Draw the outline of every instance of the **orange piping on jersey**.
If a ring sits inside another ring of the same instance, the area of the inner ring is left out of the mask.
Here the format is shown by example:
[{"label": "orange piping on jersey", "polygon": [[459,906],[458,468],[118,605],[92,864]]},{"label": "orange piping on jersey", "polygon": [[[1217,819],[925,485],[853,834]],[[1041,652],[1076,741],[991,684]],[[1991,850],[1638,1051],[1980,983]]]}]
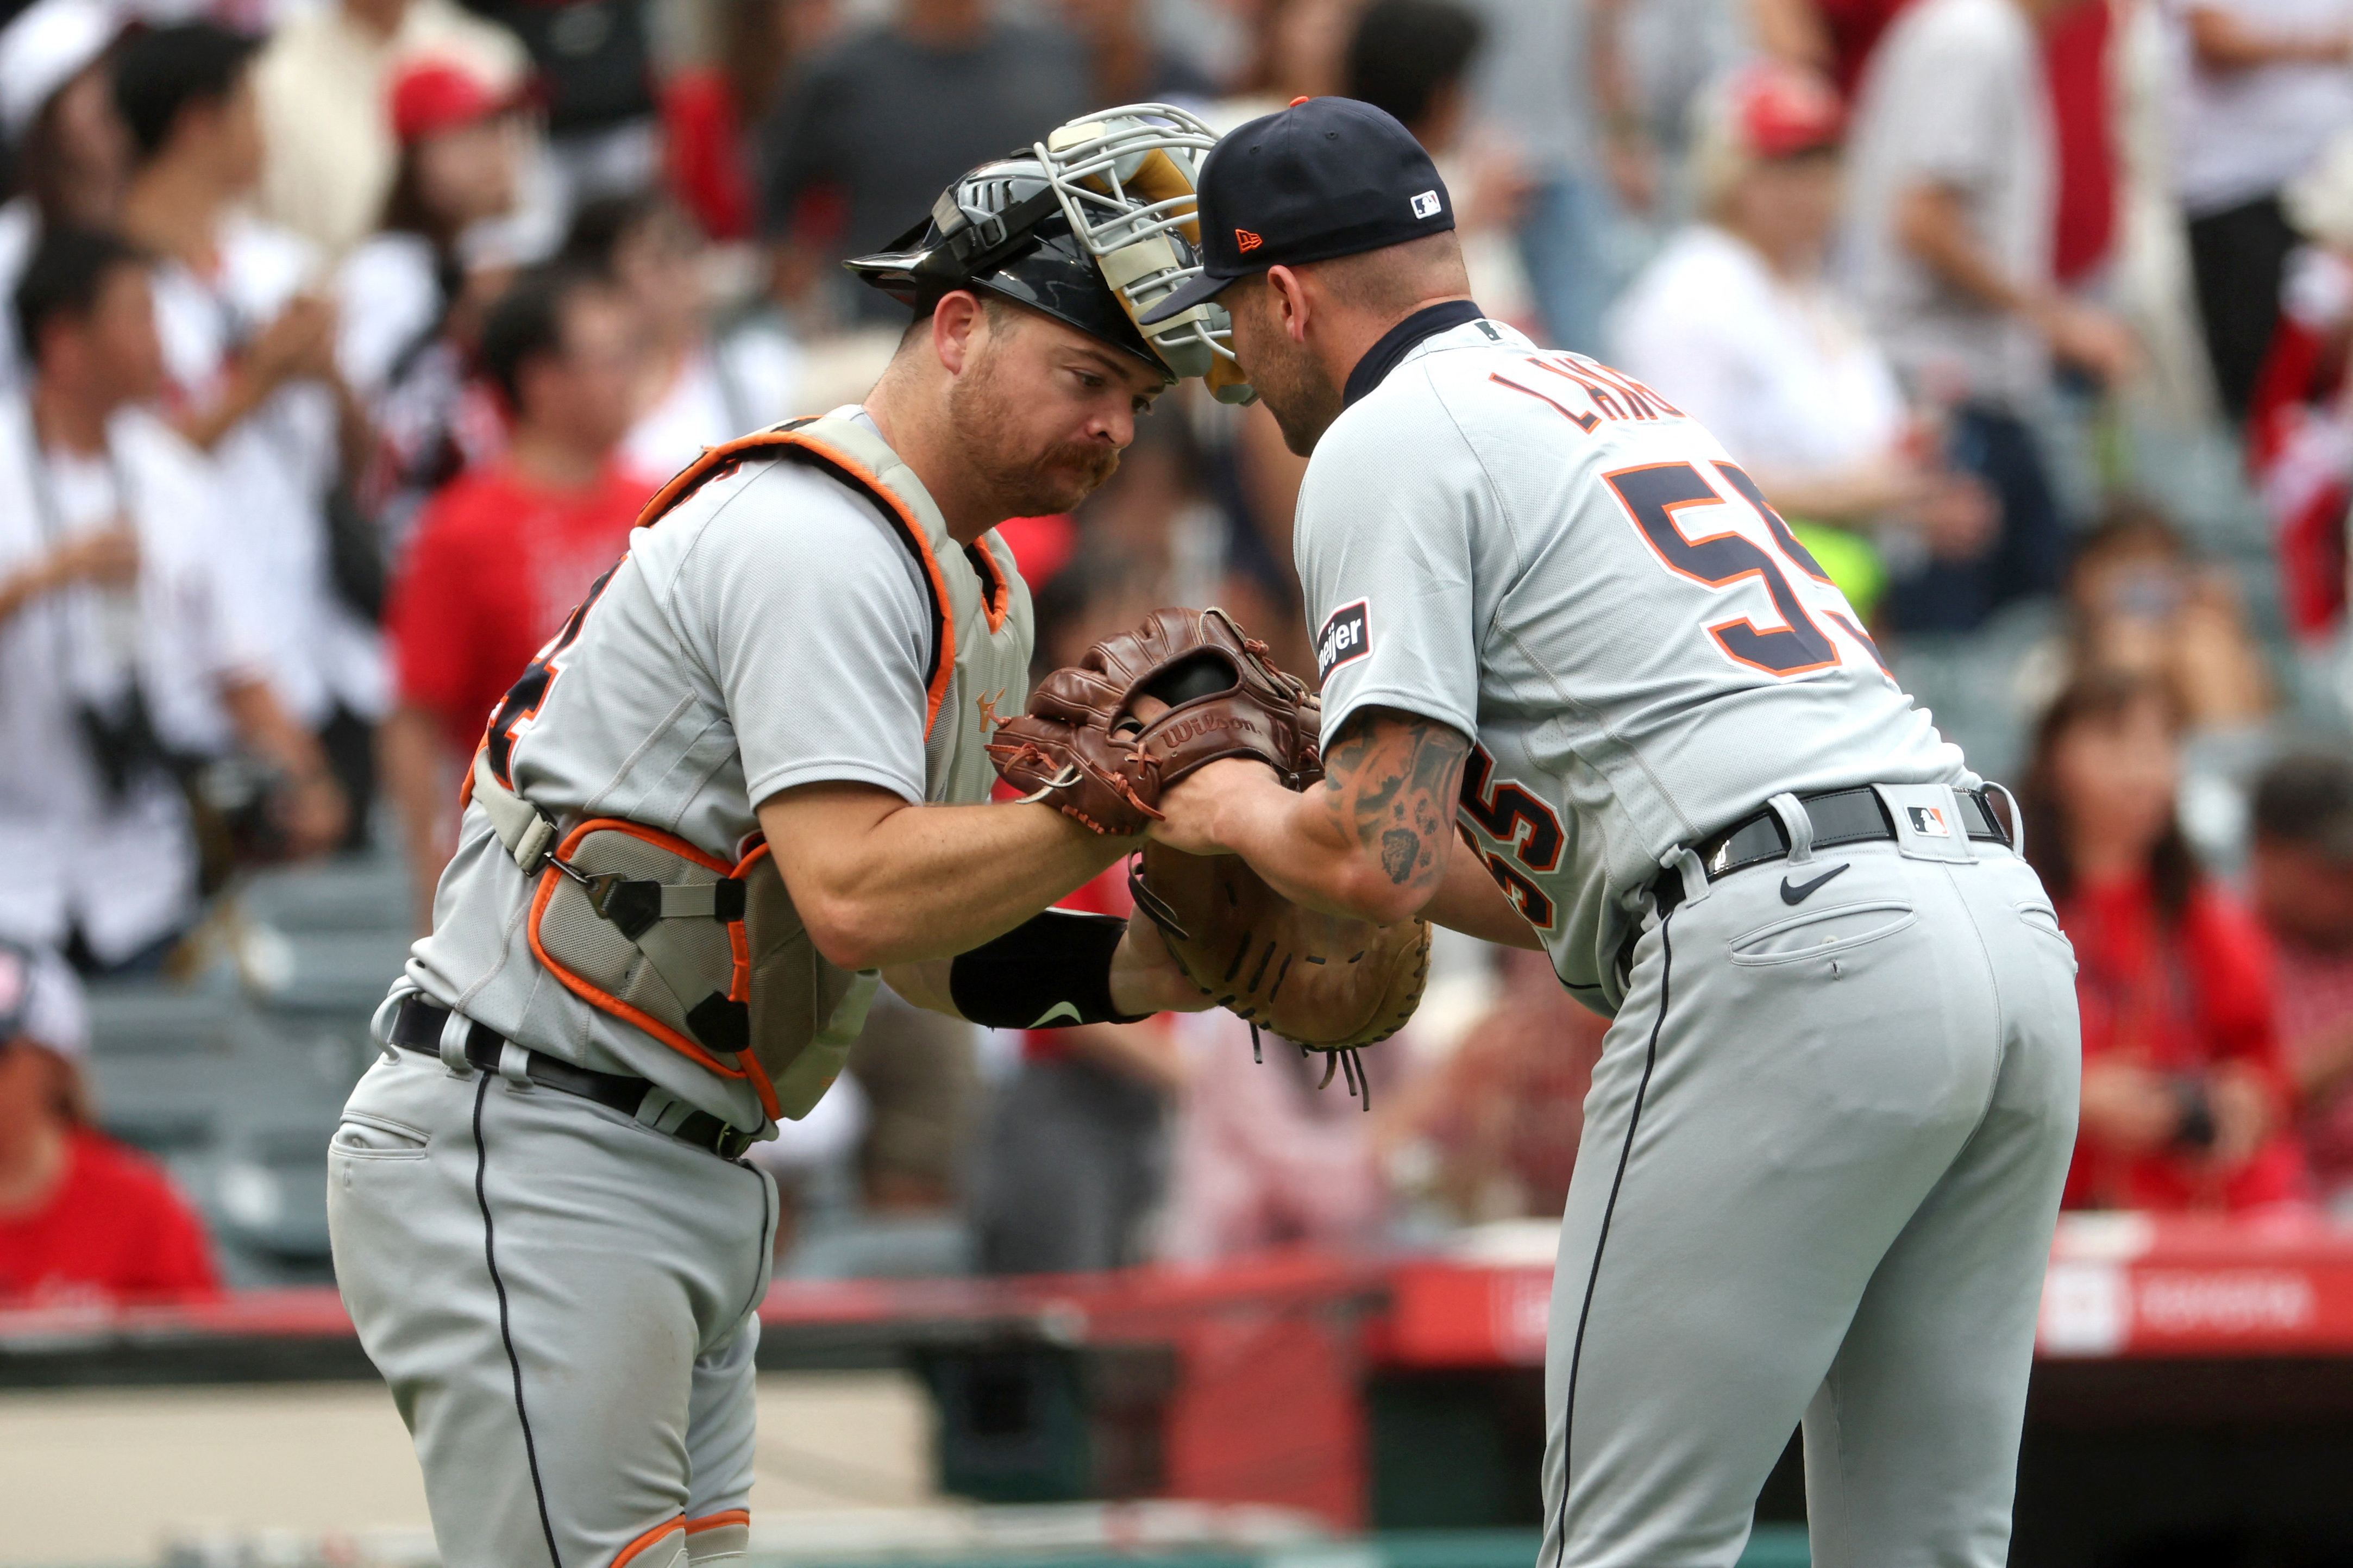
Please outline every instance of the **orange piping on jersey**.
[{"label": "orange piping on jersey", "polygon": [[475,753],[470,758],[462,776],[458,800],[461,817],[470,805],[474,786],[475,765],[487,749],[488,741],[486,736],[478,742]]},{"label": "orange piping on jersey", "polygon": [[[639,515],[636,526],[649,527],[704,483],[753,453],[795,447],[818,462],[848,474],[871,497],[885,505],[926,572],[934,595],[937,630],[934,666],[927,683],[927,738],[943,706],[955,663],[955,612],[943,573],[921,526],[909,509],[873,474],[853,459],[786,428],[771,428],[712,447],[657,492]],[[989,616],[992,633],[1004,616],[1001,607]]]},{"label": "orange piping on jersey", "polygon": [[[583,979],[555,962],[543,947],[539,933],[545,910],[562,876],[551,866],[543,873],[525,928],[529,945],[543,965],[567,989],[596,1007],[628,1021],[703,1068],[727,1079],[754,1081],[755,1088],[765,1087],[765,1074],[725,1065],[694,1040],[653,1016]],[[621,831],[723,875],[730,873],[729,864],[708,856],[683,839],[624,819],[595,818],[583,823],[567,836],[556,854],[568,860],[586,834],[599,830]],[[773,1090],[763,1091],[764,1110],[773,1105]],[[733,940],[741,942],[740,924],[730,931]]]},{"label": "orange piping on jersey", "polygon": [[1002,568],[987,543],[988,534],[985,535],[965,552],[984,575],[982,603],[988,630],[993,636],[1000,631],[1009,612],[1010,590]]},{"label": "orange piping on jersey", "polygon": [[681,1518],[668,1521],[645,1532],[631,1542],[613,1559],[611,1568],[624,1568],[647,1550],[685,1529],[692,1529]]},{"label": "orange piping on jersey", "polygon": [[748,1527],[750,1517],[748,1510],[738,1509],[688,1520],[685,1525],[686,1532],[691,1535],[732,1525],[744,1525]]},{"label": "orange piping on jersey", "polygon": [[[752,967],[748,945],[748,921],[736,921],[727,924],[732,959],[730,998],[749,1006]],[[766,1114],[772,1120],[782,1120],[781,1108],[771,1081],[754,1051],[746,1050],[739,1058]],[[740,879],[745,877],[759,860],[771,855],[770,846],[763,839],[735,867],[731,874]]]}]

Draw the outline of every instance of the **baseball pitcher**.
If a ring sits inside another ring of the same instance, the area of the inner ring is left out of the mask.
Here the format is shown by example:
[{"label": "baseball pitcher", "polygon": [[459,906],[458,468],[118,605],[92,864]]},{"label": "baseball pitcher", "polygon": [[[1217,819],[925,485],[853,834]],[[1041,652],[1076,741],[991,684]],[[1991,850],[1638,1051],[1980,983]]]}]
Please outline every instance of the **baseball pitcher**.
[{"label": "baseball pitcher", "polygon": [[[1448,191],[1411,136],[1369,105],[1320,98],[1240,126],[1208,157],[1198,194],[1206,269],[1157,307],[1174,313],[1223,301],[1239,363],[1308,464],[1293,537],[1322,677],[1322,784],[1294,794],[1250,761],[1219,760],[1175,783],[1153,773],[1156,738],[1187,715],[1137,697],[1114,713],[1149,721],[1120,765],[1162,815],[1149,831],[1181,850],[1232,853],[1297,903],[1389,922],[1417,914],[1548,952],[1563,984],[1613,1021],[1594,1078],[1560,1241],[1548,1341],[1544,1568],[1728,1566],[1743,1551],[1757,1491],[1801,1417],[1816,1564],[2001,1563],[2041,1283],[2074,1127],[2079,1051],[2071,952],[2005,812],[1891,678],[1843,597],[1723,447],[1657,394],[1586,358],[1542,350],[1471,302]],[[1050,730],[1072,716],[1034,705],[1027,722]]]}]

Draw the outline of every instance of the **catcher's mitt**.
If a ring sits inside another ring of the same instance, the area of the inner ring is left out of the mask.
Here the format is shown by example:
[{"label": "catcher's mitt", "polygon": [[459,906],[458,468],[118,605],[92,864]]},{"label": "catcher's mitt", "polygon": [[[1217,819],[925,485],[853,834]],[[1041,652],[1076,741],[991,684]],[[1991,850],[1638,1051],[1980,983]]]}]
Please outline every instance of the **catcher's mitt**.
[{"label": "catcher's mitt", "polygon": [[1419,919],[1388,926],[1312,911],[1282,897],[1238,856],[1193,857],[1154,842],[1130,862],[1130,882],[1136,902],[1158,926],[1176,962],[1201,993],[1251,1024],[1254,1043],[1261,1027],[1312,1051],[1329,1052],[1324,1084],[1338,1070],[1369,1110],[1369,1094],[1357,1049],[1389,1037],[1411,1017],[1421,998],[1428,974],[1430,927]]},{"label": "catcher's mitt", "polygon": [[[1001,722],[987,749],[1001,775],[1033,799],[1048,801],[1099,833],[1136,835],[1157,817],[1159,792],[1212,761],[1246,754],[1269,763],[1293,790],[1319,776],[1319,705],[1303,683],[1277,668],[1224,610],[1156,610],[1134,629],[1094,644],[1079,665],[1054,671],[1033,692],[1027,713]],[[1133,712],[1138,698],[1150,696],[1170,705],[1146,723]]]}]

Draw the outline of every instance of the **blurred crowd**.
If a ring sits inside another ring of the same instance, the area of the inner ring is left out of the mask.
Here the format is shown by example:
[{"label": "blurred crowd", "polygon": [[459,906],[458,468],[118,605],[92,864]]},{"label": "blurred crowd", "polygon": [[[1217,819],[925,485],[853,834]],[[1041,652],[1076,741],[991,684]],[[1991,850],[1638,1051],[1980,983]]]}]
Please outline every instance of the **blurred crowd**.
[{"label": "blurred crowd", "polygon": [[[2346,698],[2347,515],[2353,485],[2353,0],[37,0],[0,4],[0,1299],[213,1289],[198,1223],[89,1103],[84,989],[185,979],[255,869],[330,857],[396,858],[413,890],[390,924],[422,924],[456,828],[456,781],[488,711],[616,555],[646,498],[705,444],[861,397],[904,323],[835,265],[917,225],[949,178],[1094,107],[1171,100],[1226,127],[1303,95],[1345,93],[1388,109],[1429,146],[1452,188],[1477,296],[1488,314],[1627,371],[1715,431],[1862,613],[1899,673],[1936,659],[2004,730],[2025,836],[2079,956],[2085,1058],[2083,1134],[2067,1200],[2076,1207],[2353,1214],[2353,741]],[[1600,1031],[1537,959],[1444,936],[1423,1016],[1373,1063],[1369,1116],[1224,1014],[998,1037],[883,1005],[839,1092],[761,1153],[796,1201],[782,1240],[805,1268],[1084,1269],[1297,1243],[1355,1247],[1560,1209]],[[1185,390],[1148,421],[1112,481],[1076,513],[1004,525],[1038,601],[1040,671],[1161,604],[1226,604],[1294,669],[1310,667],[1288,539],[1301,468],[1266,416]],[[2179,480],[2195,451],[2221,453],[2213,496]],[[1077,901],[1124,912],[1116,875]]]}]

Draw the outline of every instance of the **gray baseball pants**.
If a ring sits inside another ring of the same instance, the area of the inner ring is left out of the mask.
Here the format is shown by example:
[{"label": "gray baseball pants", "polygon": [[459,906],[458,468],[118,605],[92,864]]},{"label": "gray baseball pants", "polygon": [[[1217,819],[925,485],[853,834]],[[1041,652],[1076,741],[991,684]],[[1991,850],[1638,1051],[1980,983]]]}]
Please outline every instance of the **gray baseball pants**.
[{"label": "gray baseball pants", "polygon": [[1940,805],[1947,826],[1962,820],[1942,786],[1883,788],[1903,838],[1814,851],[1693,885],[1679,907],[1645,918],[1625,999],[1597,1066],[1564,1222],[1549,1323],[1543,1568],[1676,1568],[1734,1564],[1746,1543],[1757,1491],[1802,1417],[1812,1555],[1816,1568],[1994,1568],[2007,1560],[2016,1461],[2042,1279],[2075,1124],[2080,1055],[2072,954],[2036,874],[2005,847],[1915,832],[1907,805]]},{"label": "gray baseball pants", "polygon": [[776,1199],[770,1178],[571,1095],[395,1048],[372,1067],[353,1092],[330,1148],[329,1213],[339,1286],[365,1350],[385,1379],[415,1443],[446,1568],[670,1568],[738,1560],[745,1551],[754,1458],[755,1309],[768,1284]]}]

